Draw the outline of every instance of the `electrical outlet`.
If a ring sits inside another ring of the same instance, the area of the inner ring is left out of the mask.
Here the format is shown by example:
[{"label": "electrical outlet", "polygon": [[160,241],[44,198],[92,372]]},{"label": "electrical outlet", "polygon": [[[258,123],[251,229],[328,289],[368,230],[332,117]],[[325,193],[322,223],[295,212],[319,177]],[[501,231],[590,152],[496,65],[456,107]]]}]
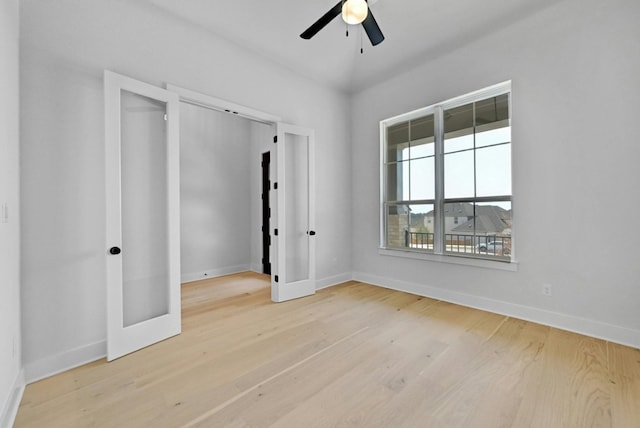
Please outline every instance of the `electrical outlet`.
[{"label": "electrical outlet", "polygon": [[542,287],[542,294],[545,296],[552,296],[552,288],[551,284],[543,284]]}]

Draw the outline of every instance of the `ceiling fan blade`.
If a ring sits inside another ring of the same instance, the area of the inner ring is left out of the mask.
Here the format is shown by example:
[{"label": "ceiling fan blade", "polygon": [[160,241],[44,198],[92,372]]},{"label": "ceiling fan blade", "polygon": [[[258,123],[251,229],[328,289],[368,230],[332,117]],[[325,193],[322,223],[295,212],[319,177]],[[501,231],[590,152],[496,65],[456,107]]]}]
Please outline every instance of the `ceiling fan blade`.
[{"label": "ceiling fan blade", "polygon": [[370,7],[366,19],[362,23],[365,31],[373,46],[375,46],[382,42],[385,38],[372,13]]},{"label": "ceiling fan blade", "polygon": [[300,35],[301,38],[305,39],[309,39],[317,33],[336,17],[341,14],[342,8],[342,0],[341,0],[332,8]]}]

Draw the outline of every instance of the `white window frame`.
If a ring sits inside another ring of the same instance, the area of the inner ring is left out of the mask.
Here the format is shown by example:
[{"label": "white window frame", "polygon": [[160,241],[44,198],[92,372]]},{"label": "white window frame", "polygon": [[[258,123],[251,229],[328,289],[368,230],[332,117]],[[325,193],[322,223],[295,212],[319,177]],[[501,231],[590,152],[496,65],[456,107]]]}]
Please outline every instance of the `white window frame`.
[{"label": "white window frame", "polygon": [[[441,129],[443,112],[449,109],[507,93],[509,94],[509,117],[512,118],[511,81],[507,81],[483,89],[380,121],[379,135],[380,135],[380,242],[379,253],[383,255],[466,265],[512,271],[516,271],[518,263],[516,260],[514,222],[514,192],[512,179],[511,202],[511,254],[509,260],[484,258],[470,255],[445,253],[442,240],[444,224],[444,218],[443,213],[445,201],[444,196],[444,148],[443,133]],[[434,226],[434,252],[428,252],[419,249],[387,247],[386,180],[386,128],[397,124],[426,116],[434,114],[435,175]]]}]

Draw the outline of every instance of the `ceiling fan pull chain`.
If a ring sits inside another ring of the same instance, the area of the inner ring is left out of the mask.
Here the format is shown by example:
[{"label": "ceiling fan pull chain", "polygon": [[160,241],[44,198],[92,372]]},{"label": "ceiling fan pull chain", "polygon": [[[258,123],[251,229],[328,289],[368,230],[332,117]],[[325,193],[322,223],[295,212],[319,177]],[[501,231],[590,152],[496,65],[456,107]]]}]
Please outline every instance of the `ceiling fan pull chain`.
[{"label": "ceiling fan pull chain", "polygon": [[[347,22],[345,21],[344,20],[345,24],[345,29],[346,37],[349,37],[349,26]],[[346,0],[343,0],[341,9],[341,11],[343,6],[344,8],[344,4]]]},{"label": "ceiling fan pull chain", "polygon": [[361,28],[360,35],[360,53],[363,54],[363,34],[364,30],[362,26]]}]

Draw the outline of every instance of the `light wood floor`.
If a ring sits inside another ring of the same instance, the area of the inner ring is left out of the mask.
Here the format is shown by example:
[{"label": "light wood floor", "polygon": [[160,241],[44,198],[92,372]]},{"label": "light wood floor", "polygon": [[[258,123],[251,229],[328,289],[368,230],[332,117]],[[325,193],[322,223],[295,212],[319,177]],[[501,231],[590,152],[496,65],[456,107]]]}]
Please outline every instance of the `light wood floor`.
[{"label": "light wood floor", "polygon": [[640,427],[640,350],[527,322],[425,298],[354,282],[319,291],[315,296],[279,304],[270,303],[268,277],[249,273],[191,283],[183,287],[183,334],[110,363],[98,361],[27,386],[17,418],[15,427],[352,427]]}]

